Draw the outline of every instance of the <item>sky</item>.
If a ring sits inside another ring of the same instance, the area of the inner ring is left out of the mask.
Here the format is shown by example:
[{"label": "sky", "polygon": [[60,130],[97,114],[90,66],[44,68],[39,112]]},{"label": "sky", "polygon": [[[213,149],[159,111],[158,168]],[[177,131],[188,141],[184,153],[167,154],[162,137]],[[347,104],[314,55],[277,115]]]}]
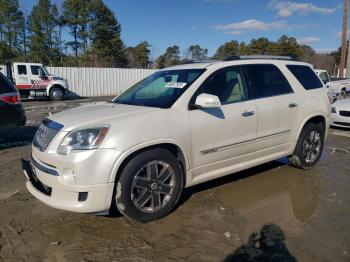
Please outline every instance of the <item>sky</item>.
[{"label": "sky", "polygon": [[[197,44],[208,49],[209,55],[213,55],[219,46],[225,42],[233,40],[249,42],[254,38],[264,37],[274,41],[284,34],[295,37],[299,43],[310,45],[318,52],[324,53],[336,50],[341,44],[341,32],[343,8],[343,0],[103,0],[115,14],[122,28],[121,36],[126,46],[134,46],[143,41],[148,41],[152,46],[151,56],[155,58],[164,52],[168,46],[179,45],[183,53],[190,45]],[[28,15],[32,7],[37,1],[33,0],[20,0],[22,10]],[[62,0],[52,0],[55,4],[62,5]],[[70,39],[68,31],[64,35],[66,39]]]}]

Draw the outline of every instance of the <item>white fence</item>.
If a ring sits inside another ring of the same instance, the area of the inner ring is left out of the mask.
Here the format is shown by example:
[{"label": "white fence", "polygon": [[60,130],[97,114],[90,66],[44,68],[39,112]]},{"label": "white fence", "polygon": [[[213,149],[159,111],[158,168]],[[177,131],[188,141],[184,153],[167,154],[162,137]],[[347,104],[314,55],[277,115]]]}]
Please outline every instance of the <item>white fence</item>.
[{"label": "white fence", "polygon": [[65,78],[67,79],[71,91],[80,96],[88,97],[93,96],[114,96],[124,91],[137,82],[156,71],[157,70],[143,69],[132,69],[110,68],[85,68],[63,67],[48,67],[49,72],[53,75]]}]

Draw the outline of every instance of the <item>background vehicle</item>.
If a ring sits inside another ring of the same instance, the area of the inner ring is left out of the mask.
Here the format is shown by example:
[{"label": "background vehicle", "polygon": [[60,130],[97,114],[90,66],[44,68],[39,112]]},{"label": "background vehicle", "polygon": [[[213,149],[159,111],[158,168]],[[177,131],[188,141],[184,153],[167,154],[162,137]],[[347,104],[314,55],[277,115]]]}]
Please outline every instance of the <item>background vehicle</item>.
[{"label": "background vehicle", "polygon": [[331,118],[331,125],[334,126],[346,128],[350,128],[350,99],[342,99],[344,100],[339,100],[332,104],[332,110],[331,108],[332,113]]},{"label": "background vehicle", "polygon": [[67,94],[69,89],[67,80],[60,77],[50,75],[46,68],[42,64],[38,63],[17,63],[8,63],[5,65],[0,65],[0,71],[5,75],[14,83],[20,94],[22,98],[35,97],[47,97],[53,100],[62,100],[65,94]]},{"label": "background vehicle", "polygon": [[20,102],[20,97],[18,92],[12,83],[0,72],[0,132],[5,132],[10,129],[19,127],[24,126],[26,122],[26,118],[24,110]]},{"label": "background vehicle", "polygon": [[329,88],[333,98],[333,100],[340,99],[344,99],[350,92],[350,79],[346,78],[331,78],[326,70],[321,70],[317,69],[316,72],[319,76],[328,89]]},{"label": "background vehicle", "polygon": [[310,65],[283,57],[236,57],[223,61],[186,64],[160,70],[136,84],[111,102],[77,108],[50,116],[43,121],[34,138],[31,159],[22,163],[27,179],[27,188],[36,198],[53,207],[84,213],[104,211],[110,209],[112,200],[120,212],[130,219],[145,222],[157,219],[171,212],[177,204],[184,187],[188,187],[287,156],[294,166],[305,169],[313,168],[321,156],[330,121],[330,104],[326,89]]}]

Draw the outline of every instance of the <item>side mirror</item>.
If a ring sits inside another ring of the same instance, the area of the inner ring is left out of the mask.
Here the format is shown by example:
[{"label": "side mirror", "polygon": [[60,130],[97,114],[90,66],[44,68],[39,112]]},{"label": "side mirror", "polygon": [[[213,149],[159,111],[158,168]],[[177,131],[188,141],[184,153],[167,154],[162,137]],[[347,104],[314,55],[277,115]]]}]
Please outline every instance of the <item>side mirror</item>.
[{"label": "side mirror", "polygon": [[218,97],[217,96],[204,93],[198,95],[195,101],[195,105],[201,108],[208,108],[206,109],[215,108],[219,108],[221,107],[221,103]]},{"label": "side mirror", "polygon": [[323,80],[323,82],[325,85],[329,82],[327,80]]}]

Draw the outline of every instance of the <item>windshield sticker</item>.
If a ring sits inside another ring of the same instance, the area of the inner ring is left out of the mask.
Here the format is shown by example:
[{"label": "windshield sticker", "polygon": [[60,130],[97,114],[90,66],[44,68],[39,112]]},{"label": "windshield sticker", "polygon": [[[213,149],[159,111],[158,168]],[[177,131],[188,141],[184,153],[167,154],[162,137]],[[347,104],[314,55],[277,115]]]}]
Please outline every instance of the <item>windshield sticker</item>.
[{"label": "windshield sticker", "polygon": [[187,83],[179,82],[170,82],[166,84],[165,87],[168,88],[180,88],[180,89],[187,85]]}]

